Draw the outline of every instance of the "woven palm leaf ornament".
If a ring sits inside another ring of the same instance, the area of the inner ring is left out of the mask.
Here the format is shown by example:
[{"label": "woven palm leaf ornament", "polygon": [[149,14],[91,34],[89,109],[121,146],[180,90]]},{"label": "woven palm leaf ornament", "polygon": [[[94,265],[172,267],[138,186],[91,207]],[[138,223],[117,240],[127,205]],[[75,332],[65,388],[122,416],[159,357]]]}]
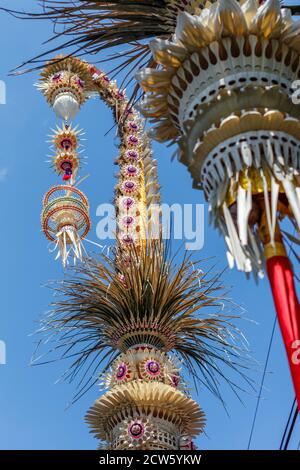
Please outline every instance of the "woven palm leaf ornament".
[{"label": "woven palm leaf ornament", "polygon": [[[223,378],[238,395],[241,388],[223,368],[231,370],[246,383],[250,384],[244,370],[248,367],[241,334],[233,323],[240,314],[225,312],[233,307],[224,294],[219,275],[205,275],[200,268],[200,264],[194,263],[186,256],[176,265],[168,246],[161,238],[146,238],[152,223],[151,212],[152,205],[161,202],[155,162],[152,157],[150,142],[144,131],[144,121],[130,104],[124,91],[94,66],[78,59],[68,57],[60,60],[59,73],[72,70],[72,64],[85,73],[78,75],[82,82],[93,83],[88,92],[96,92],[112,111],[117,125],[120,142],[118,161],[120,171],[115,191],[117,223],[117,240],[114,252],[99,259],[87,258],[70,272],[68,277],[54,288],[56,300],[51,311],[42,321],[41,333],[55,339],[52,352],[73,361],[63,377],[70,380],[82,374],[75,400],[99,381],[104,392],[87,413],[86,420],[94,435],[106,449],[194,449],[193,440],[203,431],[205,423],[204,413],[191,396],[182,375],[183,368],[189,373],[195,382],[199,381],[222,401],[218,382]],[[70,144],[68,131],[74,128],[64,126],[52,137],[55,143],[65,142],[70,153],[78,135],[73,135]],[[45,90],[43,81],[53,75],[43,72],[41,89]],[[58,93],[69,93],[64,84]]]},{"label": "woven palm leaf ornament", "polygon": [[[280,324],[285,343],[298,401],[300,404],[300,365],[294,360],[296,347],[300,337],[300,309],[293,280],[293,271],[284,246],[281,225],[282,220],[289,220],[298,234],[300,230],[300,107],[293,99],[295,84],[300,77],[300,24],[292,18],[290,9],[281,8],[279,0],[268,0],[260,6],[256,0],[248,0],[240,5],[236,0],[220,0],[194,16],[184,12],[179,14],[175,33],[171,40],[155,39],[150,46],[155,59],[160,65],[159,69],[150,68],[139,71],[137,77],[147,96],[139,109],[155,124],[150,135],[162,142],[170,141],[179,144],[179,160],[189,169],[195,188],[203,189],[210,206],[212,222],[224,236],[227,246],[227,255],[230,266],[236,265],[239,270],[262,277],[265,268],[269,277]],[[297,236],[292,239],[297,243]]]},{"label": "woven palm leaf ornament", "polygon": [[69,58],[69,60],[62,60],[60,64],[53,62],[48,64],[43,70],[37,87],[45,96],[49,105],[53,108],[57,117],[63,120],[63,124],[56,127],[50,137],[51,146],[54,151],[54,155],[51,159],[51,163],[54,170],[62,179],[62,183],[51,188],[46,194],[43,201],[42,222],[42,229],[48,240],[54,244],[54,249],[57,253],[56,257],[61,259],[63,266],[67,265],[71,259],[75,262],[82,259],[82,241],[87,235],[90,229],[89,204],[87,198],[76,186],[76,179],[82,163],[82,158],[80,148],[80,140],[83,133],[78,127],[73,127],[71,121],[77,114],[80,108],[89,97],[92,89],[93,82],[89,73],[81,62]]},{"label": "woven palm leaf ornament", "polygon": [[145,242],[148,234],[152,231],[151,227],[153,223],[151,211],[151,207],[160,204],[160,198],[159,185],[157,179],[157,164],[152,155],[151,144],[145,132],[145,123],[138,113],[130,104],[125,91],[118,88],[115,80],[111,80],[94,66],[90,66],[90,71],[93,77],[95,89],[99,94],[100,98],[109,106],[113,113],[120,141],[119,152],[116,162],[119,167],[118,181],[115,188],[115,203],[117,219],[117,234],[118,240],[123,247],[132,245],[141,248]]},{"label": "woven palm leaf ornament", "polygon": [[[66,184],[65,191],[62,185],[58,186],[56,192],[52,189],[46,194],[43,206],[42,225],[47,238],[51,240],[55,238],[64,266],[67,262],[70,253],[69,244],[76,259],[82,259],[81,241],[86,237],[90,224],[87,200],[74,185],[80,164],[78,149],[81,132],[70,124],[70,119],[76,115],[83,104],[90,96],[98,94],[113,111],[120,139],[120,151],[117,159],[120,169],[120,176],[115,189],[115,202],[117,210],[117,235],[122,245],[141,245],[151,227],[151,214],[150,207],[160,203],[159,188],[157,181],[156,161],[153,159],[149,140],[144,132],[143,123],[135,110],[130,107],[124,91],[118,89],[115,81],[111,81],[105,74],[92,65],[73,57],[64,58],[59,56],[48,63],[42,73],[38,86],[57,115],[65,120],[64,125],[53,132],[52,143],[57,151],[52,163],[57,173],[61,175]],[[76,194],[80,200],[76,202],[78,208],[77,212],[70,201]]]}]

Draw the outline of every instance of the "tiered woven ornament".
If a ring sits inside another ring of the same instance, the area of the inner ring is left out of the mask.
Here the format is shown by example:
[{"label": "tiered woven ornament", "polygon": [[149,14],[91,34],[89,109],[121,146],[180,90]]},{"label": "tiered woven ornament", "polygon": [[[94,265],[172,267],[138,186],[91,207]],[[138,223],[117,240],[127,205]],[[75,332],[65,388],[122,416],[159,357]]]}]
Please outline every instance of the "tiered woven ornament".
[{"label": "tiered woven ornament", "polygon": [[278,0],[269,0],[260,7],[255,0],[248,0],[240,6],[236,0],[222,0],[202,11],[200,16],[180,13],[173,41],[157,40],[152,42],[151,47],[156,60],[163,66],[161,70],[148,69],[138,73],[139,79],[148,96],[142,106],[143,113],[159,123],[151,134],[161,141],[171,140],[180,142],[180,160],[189,167],[195,187],[203,187],[205,194],[211,205],[212,214],[216,224],[222,231],[228,244],[228,256],[231,264],[235,261],[239,269],[261,273],[263,266],[262,246],[256,230],[264,205],[266,213],[271,245],[275,246],[275,233],[277,218],[290,217],[300,228],[299,130],[300,109],[292,100],[293,82],[300,78],[300,45],[298,33],[299,24],[292,21],[289,10],[281,10]]},{"label": "tiered woven ornament", "polygon": [[105,387],[111,389],[96,402],[87,415],[87,421],[98,438],[109,442],[109,446],[113,449],[157,449],[174,450],[188,446],[191,450],[192,446],[191,437],[195,437],[202,432],[205,423],[204,414],[196,403],[184,392],[184,386],[181,382],[180,373],[180,366],[164,352],[150,345],[132,346],[114,362],[110,370],[103,378]]},{"label": "tiered woven ornament", "polygon": [[49,105],[51,106],[58,117],[67,121],[74,119],[82,106],[91,95],[93,88],[93,81],[88,69],[86,63],[72,57],[64,58],[63,56],[59,56],[49,62],[42,72],[40,81],[37,87],[45,96]]},{"label": "tiered woven ornament", "polygon": [[81,260],[82,256],[81,240],[85,238],[90,228],[90,221],[88,213],[89,206],[88,201],[82,192],[73,186],[65,185],[60,185],[52,188],[46,193],[43,201],[42,224],[42,229],[48,240],[55,243],[55,248],[57,248],[57,258],[61,257],[63,265],[66,265],[69,256],[73,256],[75,261],[76,259]]},{"label": "tiered woven ornament", "polygon": [[72,125],[64,123],[62,127],[57,126],[52,135],[50,136],[52,145],[55,151],[55,154],[52,158],[52,165],[56,173],[62,176],[62,181],[75,181],[78,171],[80,167],[81,159],[79,155],[78,149],[80,145],[79,142],[82,132],[78,127],[72,128]]},{"label": "tiered woven ornament", "polygon": [[279,0],[268,0],[260,6],[256,0],[248,0],[240,3],[235,0],[220,0],[209,6],[199,14],[193,16],[185,12],[179,14],[175,33],[171,40],[158,39],[152,42],[151,49],[160,69],[147,69],[138,73],[138,78],[147,95],[140,109],[156,123],[151,135],[159,140],[177,142],[180,149],[180,161],[189,168],[195,188],[202,188],[209,203],[213,221],[223,234],[228,248],[228,258],[230,266],[236,265],[240,270],[262,276],[265,263],[269,275],[298,398],[300,404],[300,370],[293,357],[300,335],[300,309],[293,282],[293,273],[284,248],[279,224],[282,219],[290,219],[298,233],[300,229],[300,107],[292,98],[300,76],[300,24],[292,19],[290,10],[281,8]]},{"label": "tiered woven ornament", "polygon": [[[235,316],[225,314],[223,309],[228,301],[222,295],[218,275],[209,278],[200,273],[198,263],[194,264],[185,259],[176,266],[162,241],[148,241],[139,249],[133,245],[118,245],[113,256],[101,260],[89,259],[76,268],[75,274],[56,286],[56,300],[50,313],[43,321],[42,333],[49,332],[51,340],[55,339],[53,350],[67,351],[61,357],[69,356],[68,351],[72,350],[73,363],[65,374],[65,378],[71,380],[82,372],[81,385],[74,399],[77,399],[94,385],[101,367],[105,372],[100,375],[101,389],[106,391],[95,402],[86,415],[86,420],[94,436],[101,441],[101,448],[119,450],[131,449],[148,450],[167,450],[194,449],[193,441],[204,429],[205,421],[203,411],[191,397],[182,377],[182,369],[196,377],[222,401],[219,389],[219,378],[226,378],[222,367],[229,367],[239,374],[239,379],[247,380],[241,367],[245,368],[243,351],[239,345],[239,332],[231,323]],[[229,386],[235,389],[235,383],[228,379]]]},{"label": "tiered woven ornament", "polygon": [[[120,170],[115,196],[117,223],[117,243],[112,255],[104,255],[100,261],[88,258],[76,268],[74,278],[68,278],[55,289],[58,296],[53,310],[43,322],[42,331],[49,331],[52,338],[54,327],[57,341],[54,348],[73,351],[74,362],[65,377],[72,379],[84,368],[86,381],[82,381],[76,399],[92,386],[104,360],[109,360],[101,377],[101,386],[108,390],[97,400],[88,413],[86,418],[93,434],[102,441],[104,447],[110,449],[194,449],[193,439],[204,429],[204,415],[197,403],[191,398],[181,376],[181,368],[185,367],[194,377],[201,373],[203,383],[219,398],[218,377],[224,376],[219,363],[229,367],[245,378],[240,368],[241,351],[234,339],[240,332],[230,323],[234,316],[227,316],[223,310],[226,299],[222,297],[218,274],[210,279],[203,274],[198,265],[185,258],[177,266],[161,236],[149,238],[158,219],[152,219],[152,210],[160,201],[155,162],[152,158],[150,143],[144,132],[144,122],[130,105],[125,94],[102,72],[83,61],[80,66],[75,58],[62,59],[65,69],[70,70],[76,61],[79,80],[84,81],[81,70],[88,71],[87,83],[93,83],[89,90],[96,93],[112,109],[120,138],[120,149],[117,161]],[[64,145],[62,153],[73,153],[74,142],[68,142],[67,132],[72,128],[64,126],[53,139],[58,146]],[[77,206],[85,203],[78,189],[68,185],[68,198],[76,198]],[[210,316],[202,317],[203,307],[214,308]],[[53,201],[49,196],[46,201],[47,206]],[[234,383],[228,378],[229,385],[234,388]],[[220,313],[215,312],[219,305]]]},{"label": "tiered woven ornament", "polygon": [[58,116],[66,121],[61,126],[56,128],[51,136],[51,143],[55,153],[51,162],[55,172],[61,177],[65,185],[61,184],[50,189],[44,196],[42,218],[42,228],[48,240],[55,243],[57,254],[56,258],[61,258],[62,263],[65,267],[70,258],[75,262],[82,259],[82,241],[88,233],[91,225],[89,214],[89,202],[83,193],[75,187],[76,177],[80,167],[81,159],[79,149],[82,132],[78,127],[73,128],[69,122],[77,113],[81,106],[89,96],[92,89],[93,82],[86,66],[81,61],[71,58],[65,59],[59,57],[49,63],[42,72],[40,81],[37,87],[42,91],[48,102]]}]

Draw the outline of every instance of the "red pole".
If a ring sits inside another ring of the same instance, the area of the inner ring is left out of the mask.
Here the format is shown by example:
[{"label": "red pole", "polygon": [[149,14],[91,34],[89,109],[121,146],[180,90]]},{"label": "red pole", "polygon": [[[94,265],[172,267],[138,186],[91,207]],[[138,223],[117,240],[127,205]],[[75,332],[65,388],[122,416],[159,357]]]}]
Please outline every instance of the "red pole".
[{"label": "red pole", "polygon": [[300,305],[297,296],[294,280],[294,276],[291,264],[285,252],[283,244],[276,242],[276,249],[269,244],[266,246],[267,270],[279,323],[287,354],[296,395],[298,406],[300,412]]}]

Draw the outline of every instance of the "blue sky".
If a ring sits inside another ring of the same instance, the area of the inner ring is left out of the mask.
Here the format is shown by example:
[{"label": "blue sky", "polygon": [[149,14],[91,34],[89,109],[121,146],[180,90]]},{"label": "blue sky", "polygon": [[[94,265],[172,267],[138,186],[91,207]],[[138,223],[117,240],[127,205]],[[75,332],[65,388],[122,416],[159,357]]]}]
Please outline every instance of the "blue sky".
[{"label": "blue sky", "polygon": [[[75,388],[74,384],[54,384],[67,364],[60,362],[47,366],[29,367],[29,363],[36,338],[30,335],[36,329],[39,316],[46,310],[51,299],[50,292],[43,286],[48,280],[63,278],[63,269],[48,251],[47,242],[40,230],[41,201],[45,192],[59,181],[45,161],[49,151],[46,136],[56,121],[54,114],[33,86],[39,75],[34,73],[18,77],[7,76],[8,71],[25,59],[41,51],[41,43],[51,34],[51,24],[21,21],[0,13],[1,56],[0,67],[0,79],[5,81],[7,89],[7,104],[0,106],[0,132],[1,140],[0,163],[0,205],[1,223],[0,240],[1,262],[0,340],[5,341],[7,349],[7,364],[0,367],[0,449],[95,449],[97,442],[90,436],[83,420],[85,413],[99,394],[96,387],[71,408],[66,409],[67,402],[71,399]],[[104,136],[113,121],[110,112],[99,100],[90,100],[84,107],[76,120],[87,133],[86,154],[89,158],[86,172],[91,175],[80,187],[90,199],[93,225],[89,238],[96,241],[96,209],[99,203],[112,201],[115,168],[112,163],[117,153],[116,142],[113,133]],[[256,449],[278,449],[294,395],[282,341],[277,327],[251,448]],[[243,396],[243,406],[224,385],[223,392],[231,416],[227,416],[222,406],[204,389],[195,397],[207,414],[207,435],[198,439],[198,447],[205,449],[243,449],[247,447],[256,401],[255,395]],[[252,354],[262,365],[265,359],[274,319],[274,310],[267,278],[257,287],[252,280],[248,281],[236,270],[225,273],[226,284],[232,285],[232,298],[246,309],[249,320],[239,323],[250,343]],[[154,149],[159,165],[158,169],[164,203],[203,203],[203,194],[191,188],[191,180],[184,166],[169,160],[172,150],[155,143]],[[223,241],[209,225],[205,210],[205,248],[199,253],[202,258],[217,256],[220,268],[225,266],[225,253]],[[32,0],[6,1],[1,0],[0,5],[18,8],[35,8],[37,2]],[[297,447],[300,435],[299,421],[290,448]],[[262,373],[257,373],[253,376],[259,382]]]}]

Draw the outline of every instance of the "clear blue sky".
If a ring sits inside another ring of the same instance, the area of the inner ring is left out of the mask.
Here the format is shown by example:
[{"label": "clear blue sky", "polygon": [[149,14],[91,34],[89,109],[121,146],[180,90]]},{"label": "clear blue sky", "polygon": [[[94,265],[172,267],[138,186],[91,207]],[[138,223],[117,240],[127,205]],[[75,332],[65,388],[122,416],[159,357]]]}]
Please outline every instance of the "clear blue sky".
[{"label": "clear blue sky", "polygon": [[[34,73],[19,77],[8,77],[7,72],[23,60],[41,51],[41,43],[51,34],[51,24],[21,21],[0,13],[1,56],[0,65],[0,79],[5,80],[7,87],[7,104],[0,107],[0,132],[1,140],[0,163],[0,206],[1,220],[0,241],[1,263],[0,337],[7,344],[7,365],[0,365],[0,445],[2,449],[94,449],[98,444],[89,434],[83,419],[86,411],[99,394],[96,387],[70,409],[65,409],[74,391],[74,384],[54,384],[67,365],[59,361],[53,365],[32,367],[27,366],[34,348],[35,338],[29,335],[36,329],[39,316],[46,310],[51,299],[50,292],[42,286],[49,280],[63,278],[63,271],[60,265],[47,250],[47,242],[40,230],[41,199],[46,190],[59,181],[44,161],[49,152],[46,137],[50,129],[55,123],[55,117],[33,85],[39,76]],[[117,151],[113,133],[103,136],[112,124],[112,117],[107,108],[98,100],[92,100],[84,106],[77,120],[87,133],[86,153],[89,157],[87,171],[91,175],[81,187],[91,202],[91,214],[94,225],[89,238],[96,240],[95,230],[97,219],[95,214],[97,205],[112,200],[115,168],[112,163]],[[251,448],[277,450],[294,395],[282,342],[277,328]],[[220,404],[204,389],[195,397],[207,413],[207,435],[198,440],[198,447],[205,449],[246,449],[256,402],[255,396],[243,396],[243,406],[226,387],[222,387],[230,414],[229,418]],[[247,317],[254,321],[244,321],[241,325],[250,343],[252,352],[256,359],[263,364],[265,359],[274,319],[274,311],[267,278],[257,287],[252,280],[247,281],[241,273],[230,271],[225,276],[226,282],[233,286],[232,297],[247,310]],[[190,178],[184,166],[170,160],[170,150],[156,143],[154,148],[159,164],[159,175],[164,203],[203,203],[202,193],[192,189]],[[218,256],[220,269],[225,265],[224,242],[208,224],[206,216],[205,227],[205,248],[200,252],[201,257]],[[0,5],[18,8],[35,8],[37,2],[32,0],[2,1]],[[297,447],[300,437],[299,419],[291,448]],[[258,382],[261,376],[258,372],[254,377]],[[182,188],[178,192],[179,181]]]}]

